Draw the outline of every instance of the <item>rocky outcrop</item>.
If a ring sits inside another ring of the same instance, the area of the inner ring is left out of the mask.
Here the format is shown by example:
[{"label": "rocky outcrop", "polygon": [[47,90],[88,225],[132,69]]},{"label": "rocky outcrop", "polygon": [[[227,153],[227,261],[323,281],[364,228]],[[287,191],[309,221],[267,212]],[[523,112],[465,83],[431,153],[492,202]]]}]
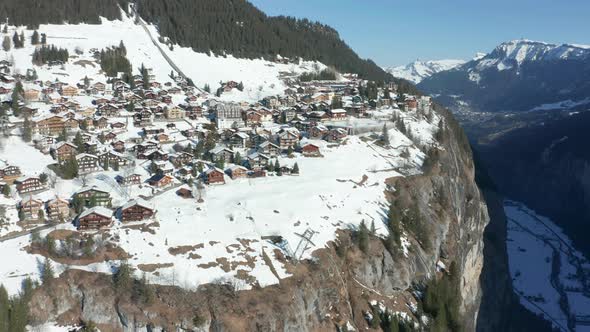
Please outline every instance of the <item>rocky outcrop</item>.
[{"label": "rocky outcrop", "polygon": [[50,284],[36,290],[31,301],[31,315],[39,322],[51,320],[69,324],[81,321],[92,321],[99,325],[102,331],[178,331],[200,330],[221,331],[334,331],[337,327],[345,330],[351,326],[360,331],[369,327],[365,316],[370,310],[370,301],[378,301],[390,310],[406,312],[410,317],[415,317],[411,309],[415,303],[412,287],[429,278],[437,278],[437,262],[456,262],[461,276],[461,311],[465,330],[474,330],[481,296],[479,280],[483,262],[483,231],[488,221],[486,206],[474,180],[474,167],[467,141],[460,129],[449,114],[445,113],[446,128],[439,150],[431,153],[424,174],[390,179],[389,183],[396,190],[386,193],[393,200],[417,205],[428,230],[425,243],[407,231],[410,249],[406,257],[399,251],[392,253],[387,250],[381,237],[370,237],[368,252],[361,252],[354,243],[354,233],[342,230],[338,235],[338,244],[332,243],[326,248],[315,251],[312,259],[295,265],[286,260],[282,260],[292,276],[284,279],[278,285],[242,291],[237,290],[230,285],[209,284],[192,291],[170,286],[156,286],[154,301],[143,302],[134,297],[131,291],[114,291],[109,275],[72,270],[67,272]]}]

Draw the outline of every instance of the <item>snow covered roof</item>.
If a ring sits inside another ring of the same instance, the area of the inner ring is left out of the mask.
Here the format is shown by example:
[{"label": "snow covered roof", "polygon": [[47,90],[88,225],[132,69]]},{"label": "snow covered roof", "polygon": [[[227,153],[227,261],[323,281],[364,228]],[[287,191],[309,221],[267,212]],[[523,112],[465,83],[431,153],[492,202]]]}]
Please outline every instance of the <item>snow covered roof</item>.
[{"label": "snow covered roof", "polygon": [[80,214],[78,218],[82,218],[92,214],[97,214],[104,217],[108,218],[112,217],[113,213],[113,211],[107,208],[101,206],[97,206],[86,210]]},{"label": "snow covered roof", "polygon": [[148,209],[153,210],[154,208],[153,204],[141,198],[137,198],[137,199],[132,200],[127,203],[120,208],[123,210],[124,210],[133,206],[137,205]]}]

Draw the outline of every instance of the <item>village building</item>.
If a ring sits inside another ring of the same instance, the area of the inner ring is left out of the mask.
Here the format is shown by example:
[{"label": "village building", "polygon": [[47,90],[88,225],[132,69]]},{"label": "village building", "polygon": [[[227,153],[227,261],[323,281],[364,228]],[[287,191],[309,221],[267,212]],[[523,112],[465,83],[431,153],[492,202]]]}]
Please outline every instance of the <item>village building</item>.
[{"label": "village building", "polygon": [[62,163],[75,157],[77,153],[77,146],[71,143],[67,142],[60,142],[56,144],[56,145],[51,151],[54,158],[55,159],[60,163]]},{"label": "village building", "polygon": [[284,131],[278,135],[278,140],[279,146],[282,150],[286,150],[289,148],[293,148],[297,145],[299,141],[299,135],[290,130],[286,130]]},{"label": "village building", "polygon": [[14,183],[16,186],[17,191],[21,194],[29,193],[42,190],[46,188],[45,183],[44,185],[38,177],[22,177],[15,180]]},{"label": "village building", "polygon": [[112,205],[112,199],[109,192],[99,189],[93,186],[94,187],[86,187],[81,189],[74,194],[74,199],[80,200],[83,206],[90,207],[98,206],[109,207]]},{"label": "village building", "polygon": [[76,159],[78,167],[78,173],[81,174],[89,173],[94,172],[99,170],[99,159],[97,156],[87,153],[83,153],[76,155]]},{"label": "village building", "polygon": [[43,202],[39,200],[29,197],[21,201],[20,206],[20,212],[25,220],[39,220],[40,215],[43,211]]},{"label": "village building", "polygon": [[233,165],[226,170],[226,171],[229,176],[234,180],[241,178],[246,178],[248,175],[248,169],[245,167],[237,165]]},{"label": "village building", "polygon": [[265,141],[258,145],[257,150],[258,152],[262,153],[271,157],[275,157],[279,155],[281,151],[281,148],[277,145],[269,141]]},{"label": "village building", "polygon": [[157,188],[164,188],[173,184],[174,180],[175,179],[171,176],[166,174],[157,174],[153,176],[147,181],[150,186]]},{"label": "village building", "polygon": [[112,219],[113,212],[109,209],[102,206],[97,206],[86,210],[79,215],[77,221],[77,225],[79,230],[97,230],[107,228],[111,226],[113,222],[113,217]]},{"label": "village building", "polygon": [[139,198],[129,201],[128,203],[121,207],[121,211],[120,213],[121,217],[121,221],[125,222],[134,221],[140,221],[152,218],[155,214],[155,210],[153,205],[144,200]]},{"label": "village building", "polygon": [[65,221],[68,216],[70,212],[69,206],[69,202],[66,200],[58,198],[51,199],[47,203],[47,210],[49,219],[53,221]]},{"label": "village building", "polygon": [[317,145],[309,143],[309,144],[304,145],[301,149],[302,150],[302,154],[307,157],[314,157],[321,156],[320,149]]},{"label": "village building", "polygon": [[205,183],[209,185],[214,184],[225,184],[224,173],[223,171],[218,168],[212,167],[205,171],[203,175]]}]

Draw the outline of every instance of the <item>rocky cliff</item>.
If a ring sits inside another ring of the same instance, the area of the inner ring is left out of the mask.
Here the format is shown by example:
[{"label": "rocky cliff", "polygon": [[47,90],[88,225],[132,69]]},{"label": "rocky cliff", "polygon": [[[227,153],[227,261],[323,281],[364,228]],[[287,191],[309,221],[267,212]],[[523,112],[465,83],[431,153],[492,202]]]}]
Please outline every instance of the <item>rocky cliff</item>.
[{"label": "rocky cliff", "polygon": [[449,272],[443,268],[455,261],[460,282],[460,310],[463,328],[468,331],[475,329],[481,297],[480,279],[483,263],[483,233],[488,221],[486,205],[475,182],[475,170],[468,142],[462,131],[450,114],[443,110],[436,110],[445,116],[445,130],[440,136],[441,147],[429,151],[423,174],[389,179],[391,191],[385,193],[392,202],[399,202],[399,206],[417,206],[426,232],[419,234],[403,228],[410,245],[406,256],[399,250],[388,250],[384,239],[370,235],[368,250],[361,251],[356,244],[357,233],[353,229],[339,232],[337,242],[315,252],[312,259],[296,264],[284,259],[285,266],[293,276],[282,280],[278,285],[241,291],[228,284],[206,284],[193,291],[171,286],[153,286],[153,296],[147,300],[134,290],[115,291],[112,285],[111,276],[75,270],[67,271],[49,284],[36,289],[31,301],[31,315],[37,322],[54,321],[66,324],[93,321],[104,331],[306,331],[363,330],[370,327],[374,311],[396,313],[421,329],[425,321],[417,301],[426,280],[441,277]]}]

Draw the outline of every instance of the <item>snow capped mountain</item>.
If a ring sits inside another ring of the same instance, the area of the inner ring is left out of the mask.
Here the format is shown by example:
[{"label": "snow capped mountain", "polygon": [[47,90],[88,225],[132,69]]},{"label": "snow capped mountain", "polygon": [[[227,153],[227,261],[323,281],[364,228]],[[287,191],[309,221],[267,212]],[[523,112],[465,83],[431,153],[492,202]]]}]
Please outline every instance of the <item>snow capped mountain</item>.
[{"label": "snow capped mountain", "polygon": [[420,83],[424,79],[436,73],[452,69],[465,63],[465,60],[456,60],[451,59],[447,60],[423,61],[417,60],[407,65],[389,68],[385,68],[386,71],[390,73],[395,77],[405,79],[416,84]]},{"label": "snow capped mountain", "polygon": [[435,73],[421,80],[417,87],[423,91],[437,96],[438,100],[449,106],[466,102],[474,109],[489,111],[525,111],[538,108],[542,105],[567,104],[577,105],[585,101],[590,95],[590,83],[588,79],[590,72],[590,46],[571,44],[556,44],[527,40],[514,40],[500,44],[487,54],[475,58],[449,71]]},{"label": "snow capped mountain", "polygon": [[492,52],[481,58],[476,60],[477,64],[474,66],[477,70],[481,70],[495,66],[498,70],[506,70],[515,67],[520,67],[524,62],[541,61],[586,59],[590,57],[590,46],[570,44],[564,44],[560,45],[528,40],[515,40],[503,43],[496,47]]}]

